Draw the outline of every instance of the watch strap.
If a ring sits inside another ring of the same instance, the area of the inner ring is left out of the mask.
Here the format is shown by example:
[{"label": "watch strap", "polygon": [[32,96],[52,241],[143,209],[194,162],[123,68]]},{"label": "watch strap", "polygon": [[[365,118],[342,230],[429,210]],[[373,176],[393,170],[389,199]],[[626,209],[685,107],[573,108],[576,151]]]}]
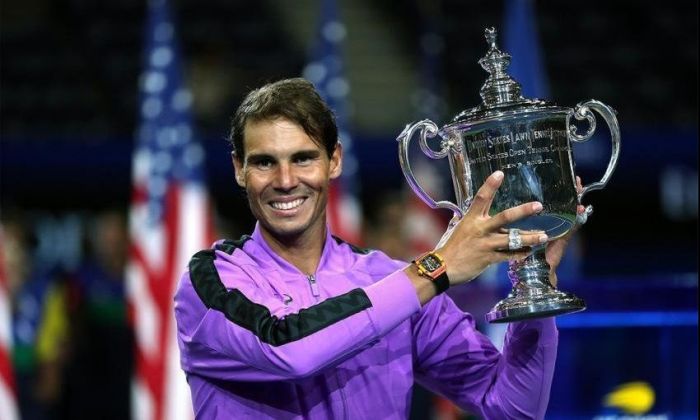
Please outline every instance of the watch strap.
[{"label": "watch strap", "polygon": [[444,272],[434,279],[432,279],[434,284],[436,288],[436,294],[440,294],[446,291],[449,287],[450,286],[449,279],[446,272]]}]

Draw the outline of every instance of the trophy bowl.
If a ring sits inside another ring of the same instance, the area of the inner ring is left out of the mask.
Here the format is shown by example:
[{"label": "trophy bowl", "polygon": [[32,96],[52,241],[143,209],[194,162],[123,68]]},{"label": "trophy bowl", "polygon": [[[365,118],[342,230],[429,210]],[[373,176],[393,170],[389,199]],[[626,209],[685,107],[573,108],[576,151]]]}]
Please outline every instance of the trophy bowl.
[{"label": "trophy bowl", "polygon": [[[620,133],[615,110],[597,100],[590,100],[580,103],[573,108],[563,107],[537,99],[526,99],[521,94],[521,86],[505,72],[511,57],[497,48],[495,28],[486,28],[485,35],[490,50],[478,62],[490,74],[480,91],[483,104],[461,112],[448,124],[441,128],[428,119],[408,125],[398,137],[400,162],[404,176],[414,192],[430,207],[451,209],[459,219],[469,209],[474,193],[496,169],[504,172],[504,179],[494,198],[490,211],[492,215],[532,200],[542,202],[543,210],[538,214],[505,226],[510,229],[544,231],[551,241],[566,234],[582,221],[575,211],[585,193],[605,187],[616,166],[620,148]],[[508,276],[513,286],[508,296],[502,300],[485,316],[492,323],[546,317],[585,310],[584,300],[553,287],[549,279],[550,268],[545,259],[545,245],[534,247],[527,259],[509,262]],[[610,130],[612,147],[610,160],[601,180],[585,186],[577,193],[572,144],[589,140],[597,128],[594,110],[605,120]],[[409,145],[415,131],[419,131],[419,144],[424,154],[433,159],[448,158],[456,201],[436,201],[424,191],[413,175],[409,161]],[[574,120],[587,122],[588,129],[580,135]],[[427,142],[431,138],[439,139],[439,149],[432,149]],[[592,206],[587,206],[584,218],[592,212]]]}]

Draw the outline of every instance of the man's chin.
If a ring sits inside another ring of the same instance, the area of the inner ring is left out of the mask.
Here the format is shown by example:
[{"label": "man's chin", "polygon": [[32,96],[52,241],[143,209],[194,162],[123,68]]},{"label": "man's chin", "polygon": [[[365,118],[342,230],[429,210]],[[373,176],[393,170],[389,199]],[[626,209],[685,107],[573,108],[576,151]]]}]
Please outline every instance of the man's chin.
[{"label": "man's chin", "polygon": [[292,225],[268,225],[267,228],[268,232],[273,236],[281,240],[286,241],[293,240],[301,236],[306,230],[307,226],[300,224],[296,224]]}]

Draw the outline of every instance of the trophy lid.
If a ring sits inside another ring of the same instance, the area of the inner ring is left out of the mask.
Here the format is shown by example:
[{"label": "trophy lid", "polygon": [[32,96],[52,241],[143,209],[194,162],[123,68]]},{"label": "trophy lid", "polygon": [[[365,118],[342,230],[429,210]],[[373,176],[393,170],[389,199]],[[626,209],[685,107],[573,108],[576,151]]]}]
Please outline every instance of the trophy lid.
[{"label": "trophy lid", "polygon": [[495,28],[485,28],[485,36],[489,49],[484,57],[479,60],[479,64],[490,74],[480,90],[480,95],[482,99],[482,105],[461,112],[452,120],[454,122],[486,117],[497,111],[497,113],[506,109],[511,109],[515,110],[524,107],[531,111],[533,107],[537,108],[547,104],[539,99],[528,99],[523,97],[521,93],[521,85],[509,75],[506,71],[511,59],[511,55],[500,50],[496,44],[497,34]]}]

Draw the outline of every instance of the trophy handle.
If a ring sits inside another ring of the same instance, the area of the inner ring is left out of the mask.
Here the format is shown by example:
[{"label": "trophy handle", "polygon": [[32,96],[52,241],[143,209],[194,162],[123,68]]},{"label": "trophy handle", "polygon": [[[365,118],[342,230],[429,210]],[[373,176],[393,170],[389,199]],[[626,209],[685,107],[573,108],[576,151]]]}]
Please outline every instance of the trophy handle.
[{"label": "trophy handle", "polygon": [[582,135],[576,133],[577,128],[573,124],[569,124],[569,131],[572,141],[577,142],[584,142],[590,139],[596,128],[596,120],[591,110],[594,110],[600,114],[606,122],[610,130],[611,134],[612,151],[610,160],[603,176],[599,181],[586,185],[578,195],[578,201],[581,202],[581,198],[588,192],[601,189],[605,187],[617,164],[620,150],[620,132],[615,110],[599,101],[595,100],[590,100],[576,105],[573,115],[577,120],[588,119],[589,125],[587,132]]},{"label": "trophy handle", "polygon": [[429,119],[426,119],[413,124],[408,124],[397,138],[399,145],[399,159],[402,171],[409,185],[419,198],[430,207],[434,209],[441,208],[445,208],[453,211],[459,218],[463,218],[463,212],[456,204],[445,200],[436,202],[418,183],[414,176],[409,163],[409,145],[414,132],[420,128],[420,139],[419,144],[424,154],[433,159],[440,159],[447,156],[451,146],[446,142],[441,142],[441,148],[438,152],[430,148],[427,143],[427,138],[435,137],[439,131],[437,125]]}]

